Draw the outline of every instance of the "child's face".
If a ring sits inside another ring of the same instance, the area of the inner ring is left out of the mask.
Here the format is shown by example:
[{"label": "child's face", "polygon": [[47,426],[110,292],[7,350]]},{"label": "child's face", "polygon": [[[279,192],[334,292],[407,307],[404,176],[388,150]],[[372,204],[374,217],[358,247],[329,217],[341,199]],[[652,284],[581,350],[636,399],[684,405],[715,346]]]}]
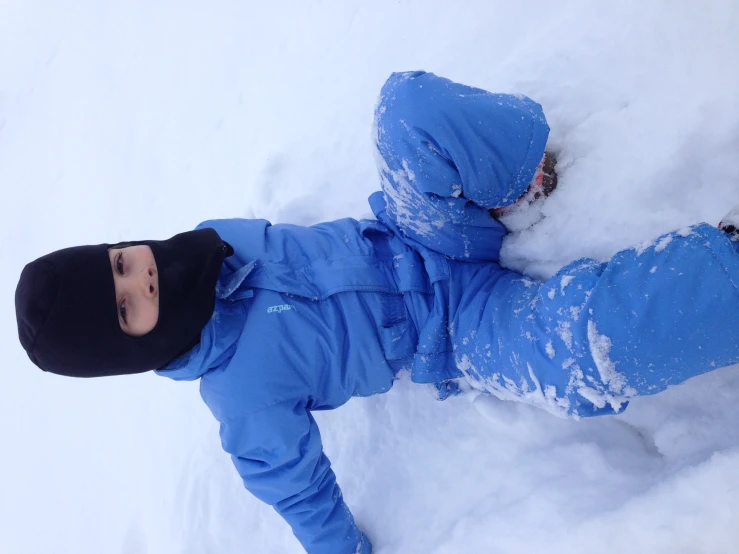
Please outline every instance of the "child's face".
[{"label": "child's face", "polygon": [[114,280],[117,309],[120,327],[126,333],[133,336],[141,336],[146,334],[154,328],[157,322],[159,313],[159,288],[157,267],[154,256],[150,247],[146,245],[137,245],[126,247],[109,249],[109,257]]}]

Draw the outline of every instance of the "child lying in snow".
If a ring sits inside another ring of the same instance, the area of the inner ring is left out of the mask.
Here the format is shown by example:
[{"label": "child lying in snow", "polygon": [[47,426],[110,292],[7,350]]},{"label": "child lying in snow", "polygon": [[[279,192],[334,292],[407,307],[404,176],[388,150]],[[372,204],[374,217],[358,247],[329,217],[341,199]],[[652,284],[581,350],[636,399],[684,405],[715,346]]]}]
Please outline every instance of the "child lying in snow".
[{"label": "child lying in snow", "polygon": [[585,259],[572,263],[544,283],[500,267],[499,252],[506,230],[491,214],[553,189],[551,159],[542,164],[549,130],[540,106],[526,97],[496,94],[458,84],[425,72],[393,74],[384,87],[375,118],[381,191],[369,197],[376,220],[347,219],[306,227],[238,219],[211,221],[169,240],[77,247],[46,255],[24,268],[15,296],[20,341],[33,362],[44,370],[80,378],[151,371],[178,380],[201,379],[201,395],[221,424],[221,437],[249,491],[276,508],[310,554],[371,553],[370,542],[356,526],[337,485],[311,411],[338,408],[351,397],[389,391],[399,371],[407,369],[415,382],[436,384],[441,399],[457,391],[461,381],[502,398],[533,403],[560,415],[581,417],[620,412],[633,396],[653,394],[697,374],[739,362],[739,255],[734,216],[722,230],[703,224],[667,235],[648,247],[620,252],[607,265]]}]

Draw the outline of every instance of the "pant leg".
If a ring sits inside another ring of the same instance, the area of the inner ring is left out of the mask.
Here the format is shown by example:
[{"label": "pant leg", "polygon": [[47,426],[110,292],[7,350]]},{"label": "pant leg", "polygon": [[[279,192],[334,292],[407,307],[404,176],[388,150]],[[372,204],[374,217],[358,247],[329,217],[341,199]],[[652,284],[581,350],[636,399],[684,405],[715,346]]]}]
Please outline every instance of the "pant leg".
[{"label": "pant leg", "polygon": [[403,236],[423,246],[453,258],[468,261],[497,261],[505,228],[490,216],[489,209],[513,204],[526,190],[544,153],[549,129],[540,105],[521,95],[496,94],[456,83],[430,73],[418,72],[394,73],[384,85],[375,114],[375,135],[382,192],[372,196],[369,200],[378,219],[399,230]]},{"label": "pant leg", "polygon": [[705,224],[666,235],[647,248],[620,251],[607,265],[584,259],[567,266],[546,282],[537,282],[487,263],[464,286],[464,293],[455,307],[453,343],[456,363],[475,386],[503,398],[530,402],[562,415],[589,416],[618,412],[635,396],[653,394],[712,369],[739,363],[739,253],[725,233]]}]

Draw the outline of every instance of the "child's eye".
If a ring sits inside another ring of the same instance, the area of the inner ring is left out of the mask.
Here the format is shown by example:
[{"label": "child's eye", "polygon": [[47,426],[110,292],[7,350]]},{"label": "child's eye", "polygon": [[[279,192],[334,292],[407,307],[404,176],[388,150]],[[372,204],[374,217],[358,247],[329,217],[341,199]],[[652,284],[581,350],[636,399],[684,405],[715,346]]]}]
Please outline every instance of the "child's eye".
[{"label": "child's eye", "polygon": [[127,324],[127,309],[124,301],[119,306],[119,312],[120,316],[123,321],[123,322]]},{"label": "child's eye", "polygon": [[117,257],[116,258],[115,264],[116,270],[117,271],[119,275],[123,275],[124,271],[123,266],[122,253],[119,253]]}]

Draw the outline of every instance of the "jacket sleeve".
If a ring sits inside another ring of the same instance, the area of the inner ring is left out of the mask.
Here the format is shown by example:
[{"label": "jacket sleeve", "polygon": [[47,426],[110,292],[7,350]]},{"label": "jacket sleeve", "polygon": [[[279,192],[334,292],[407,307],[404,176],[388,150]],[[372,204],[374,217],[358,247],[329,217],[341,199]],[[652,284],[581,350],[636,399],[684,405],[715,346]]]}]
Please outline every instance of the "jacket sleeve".
[{"label": "jacket sleeve", "polygon": [[496,208],[514,203],[526,190],[544,153],[549,128],[540,105],[524,95],[499,94],[468,86],[422,71],[393,73],[383,87],[375,114],[378,150],[391,172],[404,173],[420,192],[443,198],[464,198],[485,209]]},{"label": "jacket sleeve", "polygon": [[323,452],[319,429],[313,417],[302,402],[284,402],[259,411],[221,422],[221,439],[224,449],[229,452],[246,488],[261,500],[271,505],[288,523],[308,554],[371,554],[372,548],[368,539],[356,526],[352,514],[345,503],[328,459]]},{"label": "jacket sleeve", "polygon": [[457,83],[430,73],[417,71],[392,74],[383,87],[375,113],[376,156],[382,191],[372,195],[369,200],[375,217],[397,232],[414,248],[423,247],[458,260],[471,261],[498,261],[505,228],[490,215],[489,209],[514,204],[526,190],[544,154],[549,128],[540,105],[523,95],[496,94]]}]

